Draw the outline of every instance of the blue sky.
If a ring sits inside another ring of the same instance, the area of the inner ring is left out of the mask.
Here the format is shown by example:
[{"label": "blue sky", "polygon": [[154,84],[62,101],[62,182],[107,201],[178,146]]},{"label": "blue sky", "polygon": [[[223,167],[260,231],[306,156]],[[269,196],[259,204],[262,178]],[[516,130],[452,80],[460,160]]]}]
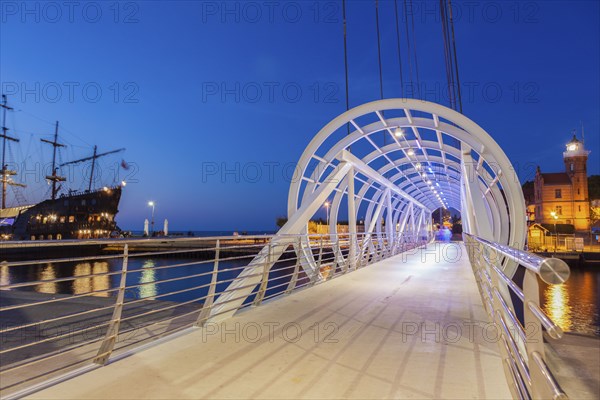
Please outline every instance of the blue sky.
[{"label": "blue sky", "polygon": [[[273,230],[276,215],[285,215],[290,169],[312,137],[327,122],[345,110],[341,1],[321,2],[209,2],[80,2],[70,8],[63,2],[1,2],[0,83],[16,111],[9,115],[8,125],[21,140],[20,146],[13,146],[10,161],[25,162],[28,169],[26,199],[39,202],[49,191],[35,162],[49,163],[51,150],[38,142],[51,136],[55,119],[61,121],[61,138],[70,146],[61,154],[64,161],[90,154],[93,143],[102,151],[125,147],[125,153],[103,159],[97,186],[113,183],[118,164],[124,159],[133,167],[118,174],[127,181],[118,221],[123,229],[139,229],[149,214],[148,200],[155,200],[157,221],[168,217],[171,229],[226,230]],[[465,114],[489,132],[506,152],[524,180],[533,176],[535,164],[549,172],[563,170],[561,155],[572,130],[584,125],[587,147],[592,150],[588,165],[590,174],[600,174],[599,142],[600,120],[600,5],[594,1],[545,1],[541,2],[455,2],[455,26]],[[349,1],[347,7],[351,107],[379,98],[379,88],[374,1]],[[436,2],[413,2],[420,85],[427,100],[448,104],[441,90],[446,86],[441,31]],[[385,98],[401,96],[393,1],[379,1]],[[404,80],[409,81],[404,24],[401,28]],[[69,185],[76,189],[82,187],[81,171],[75,171]]]}]

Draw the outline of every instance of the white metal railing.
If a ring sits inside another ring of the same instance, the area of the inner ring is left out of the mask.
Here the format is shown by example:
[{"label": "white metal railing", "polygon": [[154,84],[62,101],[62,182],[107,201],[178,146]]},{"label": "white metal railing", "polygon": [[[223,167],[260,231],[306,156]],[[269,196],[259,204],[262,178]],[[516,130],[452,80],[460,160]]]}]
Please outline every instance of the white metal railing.
[{"label": "white metal railing", "polygon": [[[499,347],[504,361],[505,373],[514,398],[523,399],[567,399],[567,396],[554,377],[545,359],[543,328],[552,339],[560,339],[563,334],[561,328],[552,321],[540,307],[540,296],[538,278],[549,284],[560,284],[568,279],[570,272],[569,268],[564,261],[554,258],[546,258],[521,250],[463,233],[464,240],[483,303],[491,321],[497,326],[502,336]],[[506,259],[516,262],[525,268],[525,273],[522,288],[503,272],[502,265]],[[515,306],[510,295],[511,290],[521,302]],[[523,322],[520,321],[515,310],[522,306]]]},{"label": "white metal railing", "polygon": [[[272,242],[273,236],[242,236],[210,238],[195,241],[192,248],[147,251],[136,247],[136,242],[104,241],[105,245],[122,246],[122,253],[94,256],[8,262],[0,263],[3,275],[8,276],[7,271],[52,270],[55,276],[36,276],[21,282],[0,281],[0,360],[0,394],[2,398],[20,397],[46,386],[48,382],[91,368],[103,365],[157,339],[204,325],[209,319],[250,306],[259,306],[263,301],[323,282],[424,244],[430,237],[416,238],[398,235],[391,241],[385,235],[360,233],[355,235],[297,235],[289,238],[281,257],[273,263],[270,259],[253,267],[252,274],[260,277],[260,283],[252,288],[250,295],[239,296],[247,287],[229,286],[266,245],[269,251],[278,244]],[[87,281],[100,281],[100,285],[68,294],[63,294],[53,286],[64,285],[72,287]],[[109,263],[114,264],[99,271],[87,269],[78,272],[76,266]],[[310,263],[318,273],[312,276],[307,275],[301,267]],[[214,308],[215,301],[222,295],[227,295],[226,305]],[[178,240],[161,239],[162,245],[177,246]],[[140,265],[141,261],[150,259],[162,261],[156,264]],[[133,295],[153,287],[149,295]],[[173,296],[187,296],[183,299],[173,300]]]}]

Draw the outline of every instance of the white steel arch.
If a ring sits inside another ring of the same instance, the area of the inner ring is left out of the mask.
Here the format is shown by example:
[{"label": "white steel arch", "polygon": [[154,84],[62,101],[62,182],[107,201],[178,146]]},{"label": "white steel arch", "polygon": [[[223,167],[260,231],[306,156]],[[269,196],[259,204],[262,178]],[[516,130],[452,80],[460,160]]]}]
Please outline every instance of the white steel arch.
[{"label": "white steel arch", "polygon": [[[329,232],[337,235],[338,220],[347,219],[350,235],[356,234],[357,218],[364,219],[365,234],[384,235],[389,246],[405,241],[426,238],[431,230],[431,213],[440,207],[451,207],[461,211],[464,231],[487,240],[520,248],[524,247],[526,236],[526,208],[519,180],[507,156],[487,132],[467,117],[445,106],[421,100],[395,98],[366,103],[341,114],[322,128],[309,143],[299,160],[295,176],[290,186],[288,200],[288,221],[273,239],[231,285],[238,288],[247,286],[249,293],[261,279],[254,271],[258,265],[273,264],[294,239],[291,235],[304,234],[304,243],[294,244],[297,253],[302,253],[304,271],[313,279],[319,279],[320,274],[308,245],[307,223],[327,200],[331,201]],[[352,268],[359,243],[352,243],[347,259]],[[218,303],[232,303],[226,294],[217,299],[215,313],[219,312]],[[515,263],[505,265],[505,273],[512,275],[516,267]],[[342,252],[336,249],[336,254],[343,259]]]}]

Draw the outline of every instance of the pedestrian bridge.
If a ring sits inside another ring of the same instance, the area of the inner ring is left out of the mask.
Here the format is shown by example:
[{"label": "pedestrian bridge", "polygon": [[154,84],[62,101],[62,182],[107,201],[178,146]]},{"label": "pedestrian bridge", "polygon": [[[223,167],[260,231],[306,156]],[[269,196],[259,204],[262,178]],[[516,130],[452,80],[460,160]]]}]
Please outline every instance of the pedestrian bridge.
[{"label": "pedestrian bridge", "polygon": [[[314,137],[299,160],[296,179],[290,185],[287,222],[275,236],[199,239],[193,248],[132,252],[142,244],[176,247],[176,240],[111,241],[106,244],[123,247],[123,254],[51,260],[46,265],[118,261],[118,269],[43,277],[31,282],[2,282],[2,312],[9,323],[0,330],[3,336],[1,380],[3,397],[74,398],[529,398],[566,398],[566,393],[548,365],[544,340],[560,340],[563,331],[540,309],[538,279],[554,285],[568,280],[569,268],[558,259],[544,259],[523,250],[526,236],[525,206],[519,182],[507,156],[484,130],[461,114],[437,104],[407,99],[390,99],[365,104],[336,117]],[[462,242],[441,243],[433,241],[432,215],[442,207],[460,211],[464,230]],[[66,295],[48,296],[52,291],[34,289],[84,280],[106,282],[103,287]],[[317,235],[308,231],[308,222],[327,203],[329,234]],[[40,261],[3,262],[3,269],[30,266]],[[165,261],[141,266],[134,261],[151,258]],[[169,259],[195,256],[195,260]]]}]

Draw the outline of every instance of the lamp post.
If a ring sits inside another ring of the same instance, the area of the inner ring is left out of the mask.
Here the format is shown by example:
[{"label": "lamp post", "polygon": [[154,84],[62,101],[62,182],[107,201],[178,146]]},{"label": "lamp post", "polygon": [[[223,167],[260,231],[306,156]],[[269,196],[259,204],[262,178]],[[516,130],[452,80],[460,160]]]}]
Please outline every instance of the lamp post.
[{"label": "lamp post", "polygon": [[329,202],[325,202],[324,205],[326,208],[326,224],[329,225],[329,207],[330,203]]},{"label": "lamp post", "polygon": [[152,207],[151,224],[151,234],[153,237],[154,231],[154,218],[155,206],[155,202],[153,201],[149,201],[147,205]]},{"label": "lamp post", "polygon": [[554,230],[555,236],[554,249],[554,253],[556,253],[557,247],[557,239],[558,241],[557,233],[557,229],[556,222],[558,218],[557,213],[554,211],[553,211],[550,213],[554,220]]}]

